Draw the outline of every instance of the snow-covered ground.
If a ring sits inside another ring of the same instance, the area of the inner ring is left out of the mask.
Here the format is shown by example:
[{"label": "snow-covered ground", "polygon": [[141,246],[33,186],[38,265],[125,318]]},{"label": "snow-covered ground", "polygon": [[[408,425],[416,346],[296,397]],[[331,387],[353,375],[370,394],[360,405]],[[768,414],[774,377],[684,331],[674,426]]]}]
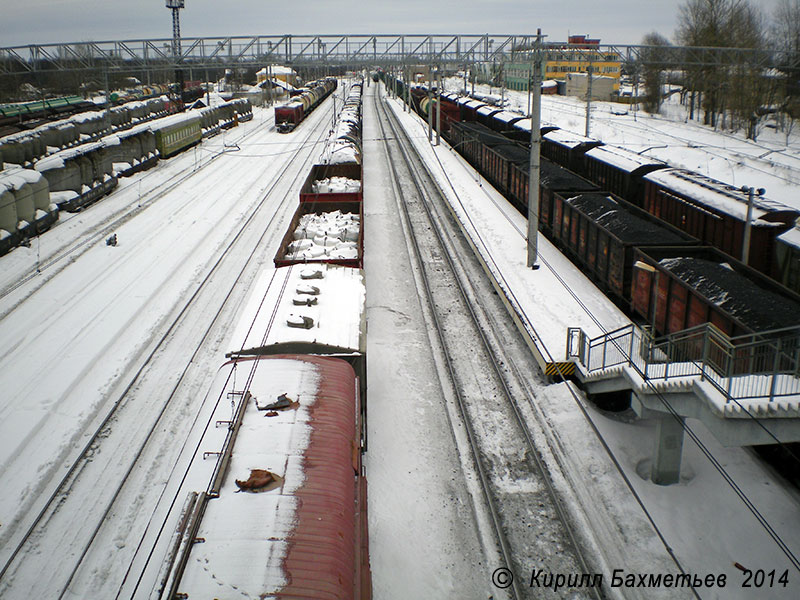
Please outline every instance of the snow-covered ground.
[{"label": "snow-covered ground", "polygon": [[[268,131],[272,111],[256,109],[254,120],[225,135],[240,148],[208,164],[208,157],[226,148],[219,137],[124,182],[109,198],[64,221],[32,243],[0,259],[0,290],[6,289],[47,257],[94,227],[99,237],[87,248],[75,248],[64,261],[70,266],[46,268],[0,301],[0,429],[0,556],[6,559],[13,520],[29,511],[82,437],[85,424],[127,384],[164,327],[210,267],[219,249],[269,188],[276,173],[296,149],[301,129],[327,130],[327,106],[288,138]],[[365,158],[366,267],[369,332],[369,450],[368,457],[371,558],[376,598],[487,598],[492,592],[490,577],[497,565],[488,564],[476,531],[447,416],[440,411],[424,330],[402,261],[404,244],[392,206],[379,201],[389,193],[390,177],[382,156]],[[545,439],[575,495],[573,510],[586,510],[584,527],[607,527],[608,541],[619,561],[609,566],[642,575],[647,569],[640,556],[663,549],[652,533],[649,523],[595,436],[592,425],[598,429],[686,572],[729,576],[726,588],[698,589],[700,598],[799,598],[800,576],[759,522],[695,445],[685,443],[682,482],[662,488],[639,476],[651,454],[653,422],[622,423],[584,404],[590,423],[566,384],[550,386],[531,409],[551,428]],[[292,202],[275,207],[276,219],[258,222],[269,235],[260,244],[250,276],[231,289],[221,284],[163,352],[135,398],[142,403],[152,395],[156,411],[179,383],[178,369],[187,369],[187,379],[155,440],[144,451],[132,477],[88,551],[69,598],[148,597],[166,546],[156,541],[171,491],[170,472],[179,467],[182,444],[192,445],[188,432],[219,365],[236,316],[260,267],[269,267],[307,169],[292,186],[279,191]],[[564,293],[555,279],[524,268],[524,219],[444,145],[432,151],[418,122],[391,102],[460,214],[469,215],[506,281],[532,322],[560,343],[552,352],[562,355],[567,328],[580,318],[575,312],[558,310]],[[770,152],[790,166],[768,165],[764,159],[744,159],[751,147],[742,139],[655,117],[614,114],[621,110],[595,102],[592,130],[599,137],[619,135],[627,147],[671,146],[663,151],[678,159],[690,155],[714,168],[709,175],[729,182],[725,169],[744,177],[736,161],[753,161],[777,180],[800,177],[796,140]],[[748,451],[721,447],[697,422],[689,424],[794,555],[800,553],[799,497]],[[70,541],[72,517],[101,518],[94,504],[64,516],[63,546],[30,554],[21,575],[7,574],[0,586],[3,598],[29,598],[41,578],[82,548]],[[607,327],[624,319],[582,275],[542,240],[540,251]],[[545,98],[543,119],[583,134],[580,101]],[[225,291],[233,299],[209,332],[205,349],[186,366],[185,350],[210,323]],[[747,589],[735,563],[777,574],[772,586]],[[147,204],[149,190],[196,168],[197,174],[154,204]],[[140,203],[144,207],[114,226],[120,245],[104,246],[104,222]],[[603,512],[631,525],[620,530],[592,521]],[[379,149],[367,109],[365,148]],[[620,590],[621,597],[649,598],[648,589]],[[743,180],[739,183],[767,187],[769,197],[779,184]],[[111,466],[97,478],[98,490],[108,483]],[[789,586],[781,587],[776,578],[788,568]],[[320,150],[311,143],[303,148],[313,159]],[[156,420],[152,411],[136,418]],[[689,148],[692,139],[706,148]],[[136,449],[117,448],[121,456]]]}]

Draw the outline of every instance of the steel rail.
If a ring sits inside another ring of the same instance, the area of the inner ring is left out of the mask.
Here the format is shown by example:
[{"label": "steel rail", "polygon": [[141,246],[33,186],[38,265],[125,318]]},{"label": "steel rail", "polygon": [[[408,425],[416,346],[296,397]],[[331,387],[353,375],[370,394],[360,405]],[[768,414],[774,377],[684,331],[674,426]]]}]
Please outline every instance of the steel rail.
[{"label": "steel rail", "polygon": [[[452,257],[455,253],[437,227],[437,221],[443,220],[432,200],[433,193],[427,193],[425,188],[418,181],[425,177],[427,189],[435,190],[436,185],[424,165],[418,167],[412,164],[411,153],[403,148],[399,141],[405,136],[404,145],[411,146],[407,136],[400,128],[391,123],[393,138],[397,140],[404,160],[408,165],[409,171],[415,175],[414,182],[431,224],[430,228],[435,234],[443,250],[442,254],[454,274],[457,287],[481,340],[495,376],[512,411],[516,427],[520,432],[537,471],[536,475],[544,482],[552,506],[562,525],[567,541],[577,562],[584,572],[588,572],[588,562],[581,551],[565,510],[559,500],[553,484],[533,441],[532,436],[501,367],[495,353],[501,346],[499,333],[492,332],[493,340],[489,340],[488,332],[480,325],[481,321],[488,321],[491,328],[496,326],[488,310],[482,319],[473,308],[472,299],[477,298],[477,293],[470,294],[468,289],[471,285],[466,275],[456,276],[457,272],[466,268],[455,264]],[[513,555],[504,531],[502,519],[492,487],[491,476],[481,457],[480,444],[469,417],[468,402],[462,395],[457,384],[459,379],[455,365],[446,352],[444,358],[453,384],[460,413],[466,429],[485,499],[489,508],[503,557],[508,566],[514,565]],[[448,348],[439,318],[434,308],[435,304],[430,287],[422,268],[425,293],[429,301],[440,342],[443,348]],[[515,578],[511,590],[515,598],[522,598],[523,594]],[[413,236],[411,242],[419,258],[421,254],[418,241]],[[407,203],[402,203],[407,223],[411,223]],[[518,380],[524,382],[517,367],[512,365]],[[530,395],[530,388],[523,383],[516,383],[523,389]],[[593,589],[595,597],[602,597],[602,591]],[[396,180],[397,174],[394,164],[390,162]],[[504,356],[504,362],[514,362]],[[388,113],[383,106],[384,114]]]},{"label": "steel rail", "polygon": [[[80,473],[80,468],[94,451],[93,447],[104,439],[103,433],[112,423],[120,408],[125,405],[129,394],[148,368],[159,350],[172,335],[200,294],[220,269],[230,250],[234,247],[260,211],[266,210],[267,200],[300,154],[295,154],[285,165],[268,190],[264,192],[260,201],[240,227],[214,264],[157,342],[121,394],[114,402],[101,422],[90,436],[38,513],[0,571],[0,583],[47,515],[58,510],[61,496],[69,493],[69,488]],[[117,486],[116,491],[75,563],[70,576],[58,597],[62,599],[67,592],[82,562],[99,532],[151,437],[158,427],[160,420],[173,400],[193,360],[203,346],[219,316],[233,296],[236,287],[270,229],[266,227],[261,234],[258,244],[254,246],[237,276],[193,352],[188,358],[184,369],[167,398],[163,403],[152,425],[147,432],[137,451],[132,456],[127,470]],[[270,224],[277,220],[280,211],[269,205],[271,212]],[[289,202],[289,195],[280,200],[282,206]],[[312,159],[310,155],[304,159],[304,165]],[[311,138],[314,133],[313,128],[306,138]]]},{"label": "steel rail", "polygon": [[[56,251],[18,280],[0,291],[0,299],[4,298],[30,281],[39,278],[37,285],[27,292],[23,298],[0,314],[0,320],[9,315],[18,306],[50,280],[83,254],[91,249],[94,244],[103,240],[106,236],[195,175],[202,172],[202,169],[190,168],[187,165],[187,169],[172,176],[143,195],[136,204],[127,206],[85,231],[74,241]],[[252,130],[235,139],[237,143],[245,140],[259,131],[255,127]],[[212,156],[202,167],[210,164],[226,153],[224,149]],[[150,170],[142,175],[141,179],[145,179],[155,174],[155,171]],[[60,267],[48,273],[48,277],[41,277],[42,273],[56,266]],[[188,197],[180,208],[192,202]],[[124,194],[133,188],[118,191]],[[35,243],[39,243],[38,236]],[[179,156],[173,158],[184,158]]]}]

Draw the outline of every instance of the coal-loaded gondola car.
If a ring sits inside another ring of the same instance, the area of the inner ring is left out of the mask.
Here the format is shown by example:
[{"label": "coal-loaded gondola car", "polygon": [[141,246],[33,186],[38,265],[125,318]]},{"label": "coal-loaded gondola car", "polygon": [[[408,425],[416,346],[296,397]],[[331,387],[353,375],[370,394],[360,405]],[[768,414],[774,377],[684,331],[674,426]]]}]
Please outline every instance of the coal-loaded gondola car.
[{"label": "coal-loaded gondola car", "polygon": [[200,142],[202,138],[201,123],[201,115],[185,113],[162,119],[149,124],[156,137],[156,145],[160,158],[168,158]]},{"label": "coal-loaded gondola car", "polygon": [[[590,192],[600,192],[599,188],[591,182],[579,176],[571,171],[544,158],[540,158],[540,184],[539,229],[549,236],[553,233],[553,227],[561,227],[562,214],[555,211],[563,207],[562,202],[554,203],[556,195],[563,199]],[[523,193],[527,194],[527,182]]]},{"label": "coal-loaded gondola car", "polygon": [[371,598],[371,582],[368,553],[367,484],[361,461],[361,398],[356,374],[347,362],[330,356],[296,355],[240,357],[222,365],[207,397],[215,409],[208,422],[218,425],[206,428],[183,483],[180,496],[186,498],[174,537],[175,543],[152,596],[163,599],[243,597],[260,598],[334,598],[364,600]]},{"label": "coal-loaded gondola car", "polygon": [[647,213],[620,198],[604,192],[573,193],[563,194],[553,193],[554,218],[550,236],[581,269],[611,295],[623,303],[630,300],[635,248],[649,246],[696,246],[698,241],[677,229],[659,221]]},{"label": "coal-loaded gondola car", "polygon": [[[644,176],[642,207],[655,216],[679,228],[735,258],[742,259],[749,198],[748,194],[739,189],[694,172],[681,169],[670,168],[653,172]],[[755,269],[780,281],[782,275],[776,251],[776,238],[793,227],[795,222],[800,215],[798,211],[756,195],[754,197],[749,250],[746,263]]]},{"label": "coal-loaded gondola car", "polygon": [[497,146],[513,144],[510,140],[501,134],[494,131],[483,125],[473,122],[463,122],[452,125],[450,143],[471,164],[489,179],[496,179],[500,181],[504,179],[501,174],[484,171],[488,166],[487,159],[484,148],[492,148]]},{"label": "coal-loaded gondola car", "polygon": [[710,322],[729,337],[767,332],[800,326],[800,297],[766,276],[713,248],[703,246],[694,248],[636,248],[631,300],[633,310],[654,327],[656,333],[664,335],[685,330]]}]

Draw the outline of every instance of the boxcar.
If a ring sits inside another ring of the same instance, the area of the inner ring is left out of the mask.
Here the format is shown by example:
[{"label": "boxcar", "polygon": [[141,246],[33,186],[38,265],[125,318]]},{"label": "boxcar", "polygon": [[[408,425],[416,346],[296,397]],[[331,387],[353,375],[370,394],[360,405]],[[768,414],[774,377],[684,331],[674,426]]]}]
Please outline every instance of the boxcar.
[{"label": "boxcar", "polygon": [[[743,246],[748,200],[748,195],[739,189],[696,173],[681,169],[670,168],[653,172],[644,176],[642,207],[650,213],[707,243],[738,259],[743,258]],[[781,277],[779,263],[776,256],[775,241],[777,236],[792,228],[800,213],[787,207],[764,198],[756,197],[754,201],[750,246],[747,263],[754,268],[777,279]]]},{"label": "boxcar", "polygon": [[[492,114],[487,124],[490,128],[507,137],[514,139],[516,132],[513,126],[516,122],[526,119],[521,114],[508,111],[502,110]],[[521,140],[529,142],[530,140],[529,135],[527,140]]]},{"label": "boxcar", "polygon": [[195,541],[180,545],[170,558],[159,588],[154,590],[159,598],[261,597],[282,598],[340,598],[367,600],[372,596],[368,553],[367,486],[360,453],[362,423],[357,378],[350,365],[337,358],[296,354],[235,359],[221,366],[209,394],[215,410],[209,421],[219,424],[206,429],[180,490],[187,498],[175,538],[189,537]]},{"label": "boxcar", "polygon": [[794,227],[782,234],[777,238],[775,247],[777,264],[777,279],[787,287],[795,292],[800,293],[800,226],[796,223]]},{"label": "boxcar", "polygon": [[601,146],[602,142],[560,129],[555,129],[548,132],[543,132],[541,151],[542,156],[576,173],[583,173],[583,154],[590,149]]},{"label": "boxcar", "polygon": [[599,146],[587,150],[583,155],[583,170],[578,172],[593,181],[603,189],[612,192],[625,199],[637,204],[641,196],[642,182],[641,177],[655,170],[667,168],[667,164],[620,148],[609,146]]}]

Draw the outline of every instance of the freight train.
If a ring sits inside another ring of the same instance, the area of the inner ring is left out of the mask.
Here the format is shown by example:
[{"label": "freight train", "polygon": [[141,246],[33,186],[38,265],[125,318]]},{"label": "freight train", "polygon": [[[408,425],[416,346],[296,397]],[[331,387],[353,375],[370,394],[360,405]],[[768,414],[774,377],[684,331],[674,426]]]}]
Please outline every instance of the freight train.
[{"label": "freight train", "polygon": [[[744,250],[745,227],[749,197],[745,191],[688,170],[672,168],[666,163],[550,126],[541,128],[541,155],[591,181],[605,191],[613,193],[653,215],[763,273],[800,294],[800,211],[757,195],[754,197],[749,250]],[[519,165],[524,165],[530,138],[531,120],[476,100],[450,93],[441,95],[442,132],[448,140],[452,123],[467,122],[482,125],[509,141],[518,143]],[[412,87],[411,94],[413,107],[426,119],[429,107],[437,108],[437,96],[429,98],[426,88]],[[526,192],[515,194],[511,201],[527,206],[527,167],[521,168],[519,188]],[[394,82],[402,91],[404,82]]]},{"label": "freight train", "polygon": [[333,78],[327,78],[311,83],[294,96],[285,104],[275,108],[275,121],[278,132],[287,133],[291,131],[337,88],[337,80]]},{"label": "freight train", "polygon": [[96,104],[79,96],[63,96],[65,97],[54,98],[11,104],[0,105],[0,136],[5,135],[32,128],[43,123],[48,120],[62,119],[66,116],[86,111],[96,110]]},{"label": "freight train", "polygon": [[275,268],[264,271],[253,287],[232,336],[226,356],[207,397],[215,405],[211,421],[218,426],[206,428],[183,482],[185,501],[154,596],[162,598],[244,595],[250,597],[371,598],[367,521],[367,483],[361,457],[366,448],[366,293],[362,267],[360,164],[351,163],[349,188],[322,164],[314,165],[301,192],[298,211],[288,228],[275,260]]},{"label": "freight train", "polygon": [[[740,262],[746,201],[744,194],[723,184],[592,140],[547,127],[543,132],[540,184],[539,229],[619,303],[653,326],[656,334],[673,333],[709,321],[731,337],[773,330],[795,329],[800,323],[800,296],[778,282],[779,234],[790,229],[800,213],[779,204],[756,200],[749,258],[752,267]],[[527,214],[530,147],[519,141],[530,137],[530,120],[453,95],[441,98],[442,136],[523,214]],[[422,88],[411,88],[412,106],[425,119],[435,103]],[[403,91],[402,81],[392,83]]]}]

